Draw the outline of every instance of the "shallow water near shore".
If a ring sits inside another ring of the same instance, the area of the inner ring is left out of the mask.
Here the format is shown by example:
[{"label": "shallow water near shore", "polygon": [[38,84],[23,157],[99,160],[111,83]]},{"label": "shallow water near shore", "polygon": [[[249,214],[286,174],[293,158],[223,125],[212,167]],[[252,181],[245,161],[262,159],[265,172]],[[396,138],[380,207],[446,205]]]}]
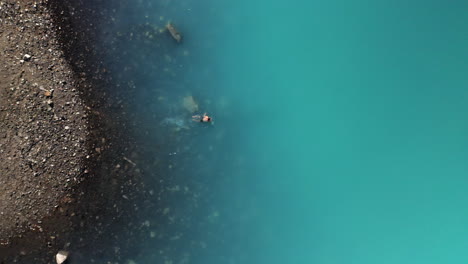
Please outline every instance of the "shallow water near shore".
[{"label": "shallow water near shore", "polygon": [[[128,108],[139,128],[134,131],[138,144],[146,146],[142,164],[136,164],[146,175],[147,186],[154,198],[153,207],[145,210],[145,205],[137,205],[144,211],[141,225],[149,231],[147,240],[141,242],[140,251],[126,259],[139,263],[324,263],[463,263],[468,260],[466,231],[468,172],[468,96],[466,70],[468,36],[465,32],[467,4],[460,2],[447,3],[398,1],[387,4],[364,1],[291,2],[277,1],[162,1],[143,0],[121,5],[115,12],[115,28],[104,29],[103,44],[118,36],[121,42],[119,52],[130,58],[126,64],[113,64],[117,79],[132,81],[139,104]],[[183,35],[182,43],[176,43],[167,32],[159,33],[170,20]],[[214,124],[206,125],[191,121],[191,115],[205,112],[213,116]],[[182,102],[191,95],[197,105],[190,112]]]}]

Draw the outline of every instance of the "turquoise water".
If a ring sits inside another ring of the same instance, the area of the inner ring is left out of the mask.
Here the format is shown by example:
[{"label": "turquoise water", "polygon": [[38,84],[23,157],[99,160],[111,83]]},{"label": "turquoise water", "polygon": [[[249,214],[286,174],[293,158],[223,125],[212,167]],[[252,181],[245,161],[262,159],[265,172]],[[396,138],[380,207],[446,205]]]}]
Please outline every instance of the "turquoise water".
[{"label": "turquoise water", "polygon": [[[195,191],[188,196],[168,198],[178,217],[193,222],[176,221],[170,225],[174,243],[163,258],[164,239],[143,241],[141,254],[128,257],[138,263],[163,263],[161,259],[175,263],[315,263],[319,264],[350,263],[466,263],[468,259],[467,205],[468,169],[468,77],[466,73],[468,57],[467,4],[462,1],[297,1],[157,1],[145,0],[118,10],[116,29],[147,23],[163,26],[170,19],[185,36],[180,46],[168,38],[162,42],[171,49],[167,57],[158,57],[144,48],[146,59],[140,61],[153,73],[136,80],[136,95],[143,102],[133,108],[145,126],[139,136],[148,144],[158,146],[161,164],[171,164],[171,169],[149,175],[148,182],[157,188],[159,177],[169,177],[173,185]],[[212,126],[197,126],[180,106],[181,98],[191,95],[198,101],[200,113],[207,112],[216,120]],[[177,133],[157,121],[167,117],[176,118],[188,126]],[[152,67],[161,58],[171,66]],[[151,226],[158,226],[159,219],[150,218]],[[167,232],[154,227],[155,234]]]}]

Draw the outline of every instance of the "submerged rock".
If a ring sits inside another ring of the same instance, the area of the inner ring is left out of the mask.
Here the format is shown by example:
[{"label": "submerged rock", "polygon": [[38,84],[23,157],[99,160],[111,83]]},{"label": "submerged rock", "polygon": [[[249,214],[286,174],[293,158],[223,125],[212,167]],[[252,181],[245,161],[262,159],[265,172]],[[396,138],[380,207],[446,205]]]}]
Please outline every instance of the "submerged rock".
[{"label": "submerged rock", "polygon": [[174,39],[179,43],[180,43],[182,39],[182,35],[181,34],[175,27],[172,23],[168,23],[166,26],[166,28]]},{"label": "submerged rock", "polygon": [[194,100],[193,96],[187,96],[183,98],[183,106],[185,109],[191,113],[197,112],[199,110],[198,103]]}]

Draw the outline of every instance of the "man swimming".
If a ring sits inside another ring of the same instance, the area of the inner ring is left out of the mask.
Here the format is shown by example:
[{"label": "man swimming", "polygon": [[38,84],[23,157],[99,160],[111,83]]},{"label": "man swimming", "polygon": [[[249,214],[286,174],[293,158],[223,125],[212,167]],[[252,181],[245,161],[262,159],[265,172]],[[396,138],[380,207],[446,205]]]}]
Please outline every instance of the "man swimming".
[{"label": "man swimming", "polygon": [[196,122],[201,122],[208,123],[212,121],[212,118],[210,117],[205,113],[202,115],[196,115],[192,116],[192,120]]}]

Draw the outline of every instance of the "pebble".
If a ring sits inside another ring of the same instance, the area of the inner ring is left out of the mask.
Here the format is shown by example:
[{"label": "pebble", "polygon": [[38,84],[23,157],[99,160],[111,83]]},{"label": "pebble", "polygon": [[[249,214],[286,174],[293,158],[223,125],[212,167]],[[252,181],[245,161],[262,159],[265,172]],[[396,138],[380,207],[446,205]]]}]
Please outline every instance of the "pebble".
[{"label": "pebble", "polygon": [[28,54],[26,54],[23,56],[23,60],[25,61],[29,61],[30,60],[32,56]]},{"label": "pebble", "polygon": [[56,262],[57,264],[61,264],[65,262],[67,260],[68,256],[69,253],[66,251],[59,251],[56,255]]}]

